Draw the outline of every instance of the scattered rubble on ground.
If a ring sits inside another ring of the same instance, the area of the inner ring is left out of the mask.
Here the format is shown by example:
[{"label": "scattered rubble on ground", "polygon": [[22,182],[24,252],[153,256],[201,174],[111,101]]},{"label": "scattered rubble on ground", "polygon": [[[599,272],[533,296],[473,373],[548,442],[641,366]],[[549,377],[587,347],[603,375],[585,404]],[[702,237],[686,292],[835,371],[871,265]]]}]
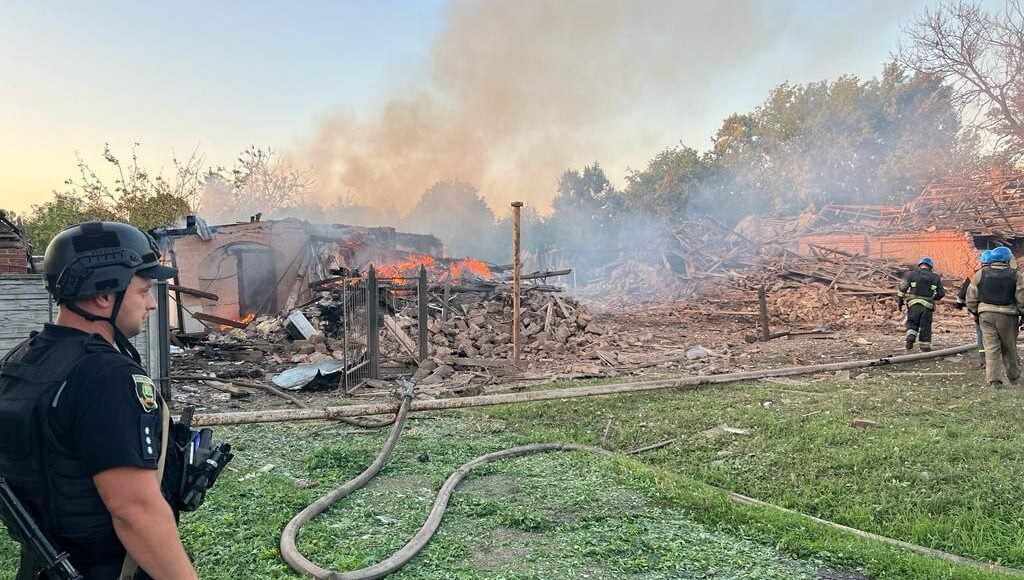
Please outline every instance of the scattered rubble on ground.
[{"label": "scattered rubble on ground", "polygon": [[757,291],[763,287],[767,295],[767,308],[771,324],[797,329],[879,328],[888,327],[901,318],[895,303],[896,290],[908,266],[892,261],[865,257],[834,249],[811,245],[807,255],[795,253],[782,243],[754,241],[710,219],[685,223],[663,239],[657,251],[622,259],[601,270],[602,279],[580,289],[580,296],[604,309],[622,308],[638,301],[667,305],[690,318],[747,320],[754,327],[759,316]]},{"label": "scattered rubble on ground", "polygon": [[[771,364],[813,364],[826,354],[862,358],[874,351],[887,354],[891,341],[885,335],[899,330],[903,315],[895,307],[895,290],[907,266],[812,244],[800,255],[780,240],[754,239],[709,219],[682,224],[642,255],[626,255],[599,271],[600,280],[581,287],[571,296],[559,281],[570,269],[525,274],[521,297],[520,363],[514,365],[512,339],[512,284],[507,269],[472,260],[450,260],[419,256],[397,266],[382,266],[378,295],[371,298],[359,269],[330,270],[333,276],[309,283],[312,299],[274,315],[249,316],[238,321],[207,318],[208,333],[181,337],[183,350],[174,359],[175,374],[192,378],[177,382],[176,397],[227,408],[273,396],[274,404],[319,405],[326,398],[388,396],[399,376],[412,377],[424,397],[466,396],[524,388],[546,380],[665,374],[711,375]],[[420,358],[420,308],[415,270],[427,268],[426,332],[427,358]],[[370,354],[368,303],[378,304],[379,354]],[[968,322],[940,315],[935,333],[966,330]],[[372,378],[363,372],[375,355],[382,373]],[[765,317],[760,311],[759,292],[764,291]]]}]

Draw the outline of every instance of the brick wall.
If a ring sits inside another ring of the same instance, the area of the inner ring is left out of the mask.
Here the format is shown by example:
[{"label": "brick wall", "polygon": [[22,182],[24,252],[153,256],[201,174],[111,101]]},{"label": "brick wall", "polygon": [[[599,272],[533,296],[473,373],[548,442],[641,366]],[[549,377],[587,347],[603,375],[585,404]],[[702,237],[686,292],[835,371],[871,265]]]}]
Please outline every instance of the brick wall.
[{"label": "brick wall", "polygon": [[[211,240],[205,241],[195,234],[174,238],[173,247],[181,285],[214,293],[220,297],[217,301],[182,295],[182,303],[190,310],[238,320],[247,313],[239,313],[238,281],[235,256],[231,252],[231,246],[239,244],[256,244],[271,249],[275,258],[276,275],[281,281],[277,288],[277,306],[283,309],[295,284],[300,265],[305,265],[303,252],[309,240],[302,221],[291,219],[221,226]],[[299,303],[309,297],[308,286],[299,283]]]},{"label": "brick wall", "polygon": [[809,252],[808,244],[813,244],[878,258],[884,258],[912,265],[925,256],[931,257],[935,263],[935,271],[948,280],[947,287],[957,285],[977,268],[980,251],[975,248],[970,234],[958,231],[938,231],[909,234],[870,236],[862,234],[831,234],[804,236],[799,239],[799,253]]},{"label": "brick wall", "polygon": [[27,255],[24,247],[0,247],[0,273],[23,274],[29,272]]}]

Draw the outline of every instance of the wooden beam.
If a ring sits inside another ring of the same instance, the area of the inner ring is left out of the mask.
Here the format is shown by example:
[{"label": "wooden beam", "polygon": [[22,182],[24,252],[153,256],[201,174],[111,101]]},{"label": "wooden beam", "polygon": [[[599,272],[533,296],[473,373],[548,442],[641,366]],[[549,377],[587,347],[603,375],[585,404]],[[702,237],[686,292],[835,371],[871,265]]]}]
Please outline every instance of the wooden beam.
[{"label": "wooden beam", "polygon": [[214,324],[234,327],[235,328],[245,329],[248,325],[239,321],[199,312],[201,313],[192,313],[192,317],[203,322],[208,322]]},{"label": "wooden beam", "polygon": [[219,296],[216,294],[183,286],[175,284],[168,284],[168,290],[182,293],[201,298],[217,301],[219,301]]}]

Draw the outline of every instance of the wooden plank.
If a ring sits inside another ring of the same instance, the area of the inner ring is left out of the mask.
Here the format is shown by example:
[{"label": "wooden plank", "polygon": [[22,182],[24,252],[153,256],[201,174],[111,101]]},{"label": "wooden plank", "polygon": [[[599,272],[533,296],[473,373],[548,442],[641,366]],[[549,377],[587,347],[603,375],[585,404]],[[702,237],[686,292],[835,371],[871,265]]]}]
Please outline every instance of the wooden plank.
[{"label": "wooden plank", "polygon": [[567,306],[561,297],[557,296],[554,296],[554,299],[559,308],[562,313],[564,318],[567,319],[571,318],[571,315]]},{"label": "wooden plank", "polygon": [[506,359],[496,359],[467,357],[452,358],[448,361],[452,366],[463,367],[495,368],[508,366],[511,363]]},{"label": "wooden plank", "polygon": [[553,271],[537,272],[521,275],[520,280],[542,279],[550,277],[555,277],[567,275],[571,273],[573,269],[565,269]]},{"label": "wooden plank", "polygon": [[216,294],[175,284],[168,284],[168,290],[177,292],[201,298],[205,298],[210,300],[219,301],[219,296]]},{"label": "wooden plank", "polygon": [[207,322],[220,325],[230,326],[236,328],[244,329],[248,326],[246,323],[205,313],[196,312],[192,313],[192,317],[202,322]]}]

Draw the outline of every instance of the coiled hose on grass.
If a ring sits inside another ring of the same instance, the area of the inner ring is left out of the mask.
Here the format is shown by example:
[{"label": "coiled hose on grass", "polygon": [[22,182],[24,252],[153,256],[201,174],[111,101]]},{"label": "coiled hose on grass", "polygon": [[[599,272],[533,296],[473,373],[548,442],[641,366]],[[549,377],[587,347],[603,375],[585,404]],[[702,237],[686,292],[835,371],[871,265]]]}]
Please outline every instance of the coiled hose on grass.
[{"label": "coiled hose on grass", "polygon": [[366,580],[380,578],[398,570],[413,558],[427,545],[439,526],[451,496],[455,489],[473,468],[497,461],[531,454],[555,451],[586,451],[609,457],[614,453],[596,447],[574,444],[559,443],[524,445],[495,452],[478,457],[464,464],[446,479],[437,496],[425,523],[409,542],[398,551],[386,559],[374,565],[354,571],[340,572],[321,568],[303,556],[296,547],[296,539],[300,528],[332,505],[364,486],[378,473],[393,452],[408,416],[409,407],[413,397],[411,391],[407,391],[403,397],[389,437],[368,468],[351,480],[320,498],[299,513],[286,525],[281,538],[280,546],[282,557],[296,572],[320,579],[341,580]]}]

